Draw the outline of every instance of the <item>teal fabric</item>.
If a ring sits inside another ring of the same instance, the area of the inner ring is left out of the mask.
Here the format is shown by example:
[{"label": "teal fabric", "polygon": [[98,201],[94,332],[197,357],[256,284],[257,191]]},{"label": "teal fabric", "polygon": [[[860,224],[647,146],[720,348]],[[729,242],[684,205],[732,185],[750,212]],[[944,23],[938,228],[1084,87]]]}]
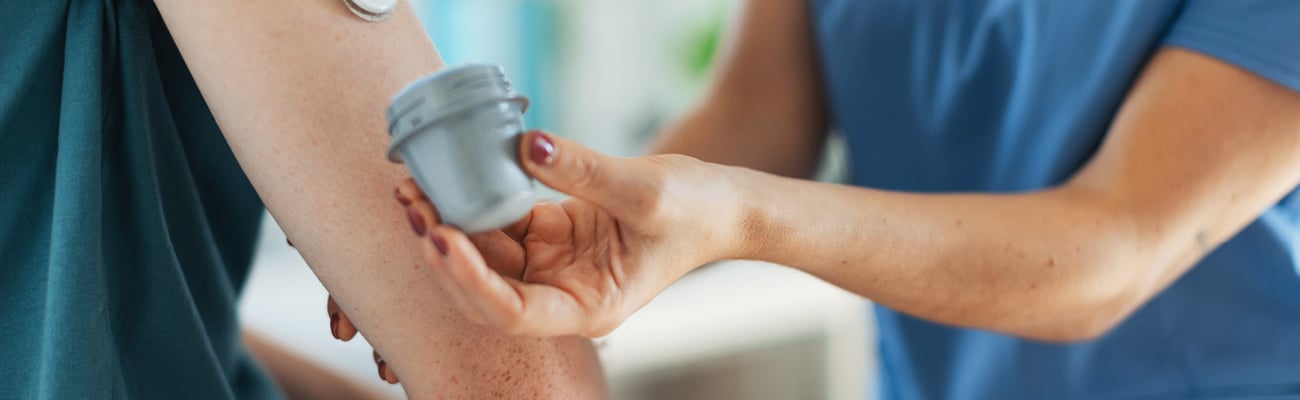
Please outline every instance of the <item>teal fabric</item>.
[{"label": "teal fabric", "polygon": [[0,296],[0,385],[2,398],[45,399],[143,398],[156,399],[277,398],[281,395],[240,346],[236,302],[252,257],[262,205],[233,158],[151,1],[141,0],[41,1],[0,9],[4,36],[0,41]]}]

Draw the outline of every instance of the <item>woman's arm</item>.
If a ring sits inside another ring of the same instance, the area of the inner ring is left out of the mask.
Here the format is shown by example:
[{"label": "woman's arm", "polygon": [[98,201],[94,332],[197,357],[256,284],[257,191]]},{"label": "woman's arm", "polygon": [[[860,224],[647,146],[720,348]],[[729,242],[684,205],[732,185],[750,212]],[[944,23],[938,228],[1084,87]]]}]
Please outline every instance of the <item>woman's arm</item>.
[{"label": "woman's arm", "polygon": [[521,149],[527,170],[544,183],[576,197],[562,204],[537,208],[523,232],[527,264],[523,278],[493,273],[462,234],[441,226],[435,233],[454,242],[435,268],[459,289],[461,311],[477,321],[518,333],[541,335],[572,334],[599,335],[607,332],[669,284],[702,263],[727,258],[759,259],[796,267],[895,309],[929,320],[1051,341],[1083,340],[1101,335],[1177,278],[1218,244],[1230,238],[1300,182],[1300,94],[1212,58],[1183,50],[1165,49],[1156,56],[1130,94],[1098,154],[1075,177],[1058,187],[1022,194],[907,194],[802,181],[673,155],[616,160],[568,141],[530,133]]},{"label": "woman's arm", "polygon": [[1209,57],[1178,49],[1165,49],[1154,58],[1130,94],[1098,154],[1081,172],[1059,187],[1029,193],[1001,195],[969,194],[933,195],[888,192],[753,175],[746,185],[751,230],[745,256],[794,266],[897,310],[943,323],[994,330],[1042,340],[1080,340],[1103,334],[1189,269],[1208,252],[1231,237],[1300,183],[1300,94]]},{"label": "woman's arm", "polygon": [[205,98],[241,164],[275,219],[291,238],[311,268],[400,377],[412,398],[525,397],[589,398],[604,395],[603,378],[590,341],[578,338],[535,339],[505,336],[467,323],[448,303],[428,269],[419,262],[421,240],[412,234],[405,209],[393,199],[393,190],[407,175],[402,167],[385,161],[386,127],[384,112],[390,98],[405,84],[440,67],[441,60],[405,1],[390,21],[367,23],[351,15],[340,0],[282,1],[203,1],[157,0],[157,4]]},{"label": "woman's arm", "polygon": [[744,1],[733,37],[719,54],[716,76],[700,104],[664,131],[651,149],[652,153],[682,154],[717,163],[745,167],[790,177],[809,178],[813,175],[827,135],[828,125],[808,4],[804,0]]}]

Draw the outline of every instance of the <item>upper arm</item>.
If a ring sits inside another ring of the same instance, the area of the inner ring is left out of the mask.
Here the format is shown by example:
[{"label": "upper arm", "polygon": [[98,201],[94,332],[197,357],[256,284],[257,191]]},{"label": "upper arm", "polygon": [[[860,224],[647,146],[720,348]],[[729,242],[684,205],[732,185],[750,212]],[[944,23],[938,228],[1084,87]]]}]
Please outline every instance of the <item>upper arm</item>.
[{"label": "upper arm", "polygon": [[719,57],[713,83],[701,104],[667,135],[657,150],[664,152],[683,153],[712,162],[742,166],[788,176],[807,177],[813,173],[827,132],[827,122],[810,12],[806,0],[754,0],[744,2],[739,21]]},{"label": "upper arm", "polygon": [[1125,315],[1167,286],[1220,243],[1225,242],[1300,183],[1300,93],[1218,59],[1187,50],[1166,47],[1154,57],[1129,94],[1097,156],[1065,186],[1067,190],[1082,191],[1106,200],[1126,218],[1133,242],[1129,250],[1130,267],[1147,266],[1151,268],[1122,268],[1136,273],[1118,316]]},{"label": "upper arm", "polygon": [[420,268],[419,238],[412,234],[405,211],[393,198],[393,190],[406,175],[404,168],[385,161],[386,127],[384,112],[389,100],[403,85],[438,68],[441,62],[410,7],[403,2],[392,19],[381,23],[364,22],[350,14],[339,0],[285,1],[207,1],[156,0],[157,6],[229,143],[267,207],[323,283],[397,373],[412,397],[469,396],[495,393],[508,397],[536,396],[538,392],[567,398],[592,396],[602,390],[601,373],[590,342],[584,339],[537,339],[508,337],[468,323],[445,302],[428,268]]}]

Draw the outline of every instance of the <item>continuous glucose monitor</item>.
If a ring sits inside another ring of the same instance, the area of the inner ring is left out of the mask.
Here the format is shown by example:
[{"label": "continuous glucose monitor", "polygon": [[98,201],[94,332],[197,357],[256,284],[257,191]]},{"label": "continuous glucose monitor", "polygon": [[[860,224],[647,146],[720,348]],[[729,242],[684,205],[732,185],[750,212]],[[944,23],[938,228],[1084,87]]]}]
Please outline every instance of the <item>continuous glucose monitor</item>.
[{"label": "continuous glucose monitor", "polygon": [[389,18],[395,9],[399,0],[343,0],[345,4],[354,14],[363,19],[368,21],[375,22],[383,21]]}]

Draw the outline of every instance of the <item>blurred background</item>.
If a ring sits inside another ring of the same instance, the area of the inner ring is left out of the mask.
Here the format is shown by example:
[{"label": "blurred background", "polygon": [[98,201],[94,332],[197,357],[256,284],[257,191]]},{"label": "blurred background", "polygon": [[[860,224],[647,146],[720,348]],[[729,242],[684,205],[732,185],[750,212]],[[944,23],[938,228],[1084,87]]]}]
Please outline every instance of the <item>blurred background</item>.
[{"label": "blurred background", "polygon": [[[737,0],[600,1],[596,0],[414,0],[418,13],[448,64],[486,62],[504,65],[519,89],[533,99],[526,123],[581,141],[600,151],[617,155],[636,155],[662,126],[694,103],[707,83],[715,53],[719,50],[737,6]],[[875,340],[867,303],[848,293],[788,268],[751,262],[724,262],[688,276],[600,342],[602,360],[617,399],[870,399],[875,392]],[[240,307],[246,327],[274,341],[397,397],[401,388],[380,382],[364,339],[342,344],[330,337],[325,306],[326,293],[269,216],[265,220],[258,259]],[[834,140],[828,146],[821,178],[838,181],[844,168],[840,144]]]}]

